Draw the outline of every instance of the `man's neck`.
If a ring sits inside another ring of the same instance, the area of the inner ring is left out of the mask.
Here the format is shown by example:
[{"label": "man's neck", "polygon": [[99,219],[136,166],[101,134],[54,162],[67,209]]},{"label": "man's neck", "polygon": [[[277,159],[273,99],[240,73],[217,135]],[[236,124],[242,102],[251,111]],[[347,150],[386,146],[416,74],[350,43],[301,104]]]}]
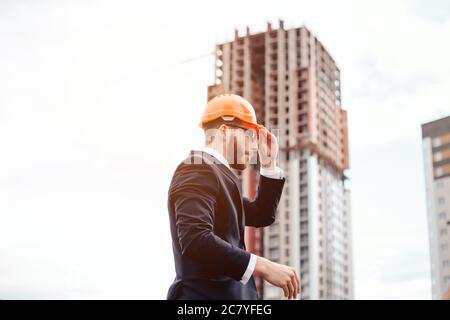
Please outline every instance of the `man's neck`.
[{"label": "man's neck", "polygon": [[220,151],[219,148],[215,148],[214,146],[210,145],[206,145],[203,147],[203,151],[206,152],[214,157],[229,168],[230,168],[229,162],[227,160],[223,153],[223,152]]}]

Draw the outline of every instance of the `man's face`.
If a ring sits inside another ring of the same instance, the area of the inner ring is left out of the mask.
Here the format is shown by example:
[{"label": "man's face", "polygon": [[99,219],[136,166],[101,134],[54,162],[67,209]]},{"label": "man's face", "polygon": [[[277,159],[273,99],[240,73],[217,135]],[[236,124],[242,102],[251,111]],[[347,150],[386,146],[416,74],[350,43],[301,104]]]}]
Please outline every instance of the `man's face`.
[{"label": "man's face", "polygon": [[225,139],[226,151],[227,159],[231,167],[238,170],[242,170],[246,169],[258,148],[256,131],[252,129],[226,125]]}]

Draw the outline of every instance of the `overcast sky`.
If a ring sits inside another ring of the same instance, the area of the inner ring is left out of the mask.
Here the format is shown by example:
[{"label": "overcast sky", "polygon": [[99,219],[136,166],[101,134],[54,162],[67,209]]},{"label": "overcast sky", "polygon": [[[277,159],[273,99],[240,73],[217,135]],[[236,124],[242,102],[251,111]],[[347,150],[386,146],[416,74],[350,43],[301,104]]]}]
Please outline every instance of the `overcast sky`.
[{"label": "overcast sky", "polygon": [[0,298],[138,298],[163,299],[175,274],[174,270],[166,206],[167,189],[174,169],[190,149],[202,145],[202,133],[197,124],[206,101],[206,87],[213,82],[213,57],[208,55],[216,43],[232,39],[234,27],[244,31],[247,24],[254,31],[263,31],[267,21],[285,20],[286,27],[298,27],[304,24],[323,42],[341,68],[343,107],[349,111],[352,203],[356,299],[430,299],[431,293],[420,124],[449,114],[448,91],[450,84],[450,1],[226,1],[18,1],[0,1]]}]

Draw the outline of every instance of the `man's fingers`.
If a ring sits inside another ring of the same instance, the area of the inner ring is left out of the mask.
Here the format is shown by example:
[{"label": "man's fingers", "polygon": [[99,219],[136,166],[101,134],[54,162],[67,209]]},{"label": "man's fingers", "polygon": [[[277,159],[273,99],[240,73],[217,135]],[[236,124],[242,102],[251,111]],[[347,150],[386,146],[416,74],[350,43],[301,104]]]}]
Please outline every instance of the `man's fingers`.
[{"label": "man's fingers", "polygon": [[297,284],[297,293],[300,293],[301,287],[300,281],[298,276],[294,270],[295,280]]},{"label": "man's fingers", "polygon": [[259,134],[262,134],[263,136],[267,136],[268,129],[265,127],[261,126],[259,129]]},{"label": "man's fingers", "polygon": [[288,298],[289,292],[287,285],[283,286],[282,288],[284,292],[284,296],[287,298]]},{"label": "man's fingers", "polygon": [[260,144],[265,144],[267,140],[267,129],[263,128],[265,129],[261,129],[259,135],[259,140]]},{"label": "man's fingers", "polygon": [[260,140],[261,142],[265,142],[266,144],[270,145],[270,144],[272,140],[272,134],[268,131],[269,130],[265,128],[260,131],[261,135]]},{"label": "man's fingers", "polygon": [[265,153],[265,156],[270,157],[268,158],[272,157],[273,149],[272,151],[273,145],[273,140],[272,135],[265,127],[261,132],[262,132],[262,134],[259,138],[259,142],[260,150]]},{"label": "man's fingers", "polygon": [[290,280],[288,283],[289,295],[289,299],[292,299],[294,296],[294,292],[295,292],[293,284]]},{"label": "man's fingers", "polygon": [[293,298],[296,298],[298,293],[298,285],[297,278],[295,274],[295,271],[294,274],[291,279],[292,279],[292,281],[294,288]]}]

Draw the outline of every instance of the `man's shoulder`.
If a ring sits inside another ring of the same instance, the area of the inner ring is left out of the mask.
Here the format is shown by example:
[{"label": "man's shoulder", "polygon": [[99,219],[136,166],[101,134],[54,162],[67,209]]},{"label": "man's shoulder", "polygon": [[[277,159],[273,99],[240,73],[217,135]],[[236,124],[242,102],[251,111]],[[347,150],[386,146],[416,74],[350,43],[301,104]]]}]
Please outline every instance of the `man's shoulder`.
[{"label": "man's shoulder", "polygon": [[184,160],[179,164],[179,167],[183,165],[207,165],[211,166],[215,164],[219,164],[221,162],[208,153],[201,150],[191,150]]},{"label": "man's shoulder", "polygon": [[169,190],[169,194],[175,192],[182,188],[189,186],[201,185],[208,186],[214,189],[218,189],[217,178],[217,173],[210,162],[208,158],[203,155],[201,151],[193,151],[178,165],[174,172]]},{"label": "man's shoulder", "polygon": [[192,150],[185,159],[180,162],[174,172],[173,176],[172,181],[177,178],[186,178],[192,176],[205,178],[209,176],[211,177],[217,174],[214,168],[214,159],[206,153],[201,151]]}]

